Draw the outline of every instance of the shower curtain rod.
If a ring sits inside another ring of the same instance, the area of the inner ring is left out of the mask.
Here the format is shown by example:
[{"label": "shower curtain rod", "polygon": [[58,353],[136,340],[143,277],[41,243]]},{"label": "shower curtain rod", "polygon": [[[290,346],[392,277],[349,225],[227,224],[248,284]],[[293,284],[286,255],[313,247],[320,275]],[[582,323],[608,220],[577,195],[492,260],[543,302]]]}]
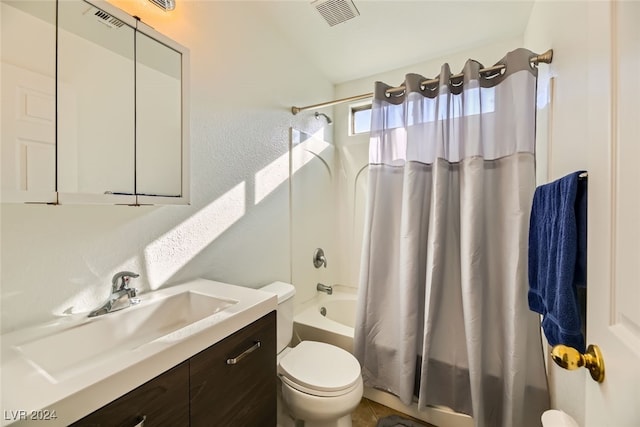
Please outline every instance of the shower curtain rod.
[{"label": "shower curtain rod", "polygon": [[[373,97],[373,92],[365,94],[357,95],[340,99],[302,107],[291,106],[291,111],[294,116],[295,115],[303,111],[319,108],[327,107],[348,102],[356,101],[371,98]],[[531,58],[532,64],[546,63],[548,64],[552,62],[553,54],[553,50],[550,49],[542,54],[537,55]],[[491,67],[485,68],[479,70],[480,73],[488,73],[504,69],[506,65],[500,64]],[[386,90],[388,94],[405,91],[404,85]],[[439,82],[439,79],[428,79],[420,83],[423,85],[430,85]],[[464,75],[462,74],[451,75],[450,79],[454,79],[462,77]]]}]

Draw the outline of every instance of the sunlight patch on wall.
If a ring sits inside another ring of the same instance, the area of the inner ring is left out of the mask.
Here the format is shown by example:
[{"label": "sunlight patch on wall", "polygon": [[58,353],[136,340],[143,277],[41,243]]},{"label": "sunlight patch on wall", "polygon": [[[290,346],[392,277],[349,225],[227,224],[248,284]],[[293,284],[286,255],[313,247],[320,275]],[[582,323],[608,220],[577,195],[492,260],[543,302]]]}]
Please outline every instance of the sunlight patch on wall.
[{"label": "sunlight patch on wall", "polygon": [[[284,183],[289,176],[289,152],[282,155],[266,166],[255,174],[255,204],[259,203],[283,183]],[[331,145],[321,138],[324,132],[322,129],[301,144],[301,141],[294,139],[292,143],[291,157],[294,166],[291,171],[291,175],[296,174],[294,173],[315,157]]]},{"label": "sunlight patch on wall", "polygon": [[171,278],[177,272],[241,218],[246,212],[245,200],[246,194],[246,185],[243,181],[189,218],[147,246],[144,251],[149,285],[152,290],[157,289]]},{"label": "sunlight patch on wall", "polygon": [[255,174],[255,197],[254,204],[258,204],[288,178],[289,153],[285,153],[266,166]]}]

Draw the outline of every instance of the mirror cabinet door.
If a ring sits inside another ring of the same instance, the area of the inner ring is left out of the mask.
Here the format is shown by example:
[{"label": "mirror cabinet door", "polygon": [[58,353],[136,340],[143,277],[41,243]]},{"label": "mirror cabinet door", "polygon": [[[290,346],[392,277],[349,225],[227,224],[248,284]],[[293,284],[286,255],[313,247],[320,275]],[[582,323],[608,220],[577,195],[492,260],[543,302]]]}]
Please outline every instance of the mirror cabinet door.
[{"label": "mirror cabinet door", "polygon": [[135,202],[135,31],[133,27],[112,15],[81,0],[58,1],[58,103],[58,161],[57,165],[58,191],[62,194],[100,195],[99,201]]},{"label": "mirror cabinet door", "polygon": [[155,196],[178,197],[182,196],[182,59],[181,53],[141,32],[136,32],[136,193],[141,196]]},{"label": "mirror cabinet door", "polygon": [[0,190],[2,202],[31,202],[56,203],[55,162],[55,64],[56,0],[12,1],[3,0],[0,4],[1,26],[0,70],[1,82],[0,131],[1,163]]},{"label": "mirror cabinet door", "polygon": [[0,190],[2,202],[83,203],[184,203],[186,183],[184,167],[186,163],[183,93],[183,60],[189,51],[106,3],[98,8],[83,0],[1,0],[1,30],[0,69],[2,95],[0,138],[1,155]]}]

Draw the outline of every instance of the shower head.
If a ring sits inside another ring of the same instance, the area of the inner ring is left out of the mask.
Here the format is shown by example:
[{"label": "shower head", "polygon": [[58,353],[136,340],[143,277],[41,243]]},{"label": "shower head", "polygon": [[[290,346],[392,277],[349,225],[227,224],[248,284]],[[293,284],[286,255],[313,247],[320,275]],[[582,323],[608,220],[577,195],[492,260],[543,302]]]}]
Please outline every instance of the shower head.
[{"label": "shower head", "polygon": [[328,125],[331,125],[332,123],[332,121],[329,116],[323,113],[315,112],[315,118],[318,119],[319,119],[320,116],[323,116],[326,120]]}]

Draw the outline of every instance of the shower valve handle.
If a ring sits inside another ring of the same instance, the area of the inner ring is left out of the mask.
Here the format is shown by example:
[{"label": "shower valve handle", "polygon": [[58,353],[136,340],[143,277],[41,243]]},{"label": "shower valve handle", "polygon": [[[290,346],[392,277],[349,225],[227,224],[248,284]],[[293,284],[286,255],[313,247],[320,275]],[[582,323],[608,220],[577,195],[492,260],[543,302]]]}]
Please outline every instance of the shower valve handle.
[{"label": "shower valve handle", "polygon": [[314,267],[318,269],[322,266],[327,267],[327,261],[324,252],[322,248],[318,248],[314,251],[313,258],[313,263]]}]

